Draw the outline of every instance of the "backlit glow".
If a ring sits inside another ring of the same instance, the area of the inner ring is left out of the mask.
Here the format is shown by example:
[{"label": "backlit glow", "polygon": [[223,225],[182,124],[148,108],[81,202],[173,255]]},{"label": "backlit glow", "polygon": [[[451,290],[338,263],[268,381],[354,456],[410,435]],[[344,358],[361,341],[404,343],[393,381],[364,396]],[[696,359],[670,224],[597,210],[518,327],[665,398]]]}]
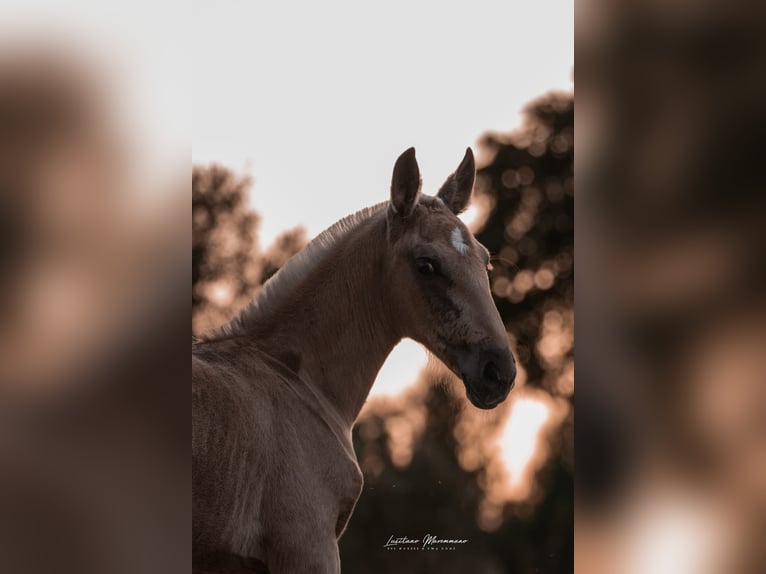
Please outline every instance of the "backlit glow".
[{"label": "backlit glow", "polygon": [[370,397],[379,396],[396,396],[417,381],[419,374],[427,364],[427,353],[421,345],[410,339],[405,339],[396,346],[385,362],[378,375],[370,393]]},{"label": "backlit glow", "polygon": [[514,401],[509,417],[502,431],[499,442],[501,459],[508,474],[508,487],[514,494],[525,495],[529,488],[531,464],[539,443],[542,429],[550,417],[550,408],[544,401],[533,397],[523,397]]}]

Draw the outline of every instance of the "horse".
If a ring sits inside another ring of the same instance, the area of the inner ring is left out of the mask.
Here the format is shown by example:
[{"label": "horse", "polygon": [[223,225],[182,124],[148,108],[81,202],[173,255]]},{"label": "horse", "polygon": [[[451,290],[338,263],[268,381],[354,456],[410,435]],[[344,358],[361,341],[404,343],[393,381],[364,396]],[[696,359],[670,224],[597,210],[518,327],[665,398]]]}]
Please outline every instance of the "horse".
[{"label": "horse", "polygon": [[192,373],[193,563],[196,571],[269,572],[273,574],[327,574],[341,572],[338,544],[362,490],[363,478],[352,445],[351,430],[381,366],[393,347],[406,336],[419,342],[463,380],[468,400],[478,409],[492,409],[505,400],[513,386],[516,370],[505,327],[491,297],[488,275],[490,255],[457,216],[469,203],[475,178],[475,163],[471,148],[434,197],[421,194],[422,182],[413,147],[400,154],[394,165],[389,200],[346,217],[319,235],[266,283],[256,297],[230,322],[192,344]]}]

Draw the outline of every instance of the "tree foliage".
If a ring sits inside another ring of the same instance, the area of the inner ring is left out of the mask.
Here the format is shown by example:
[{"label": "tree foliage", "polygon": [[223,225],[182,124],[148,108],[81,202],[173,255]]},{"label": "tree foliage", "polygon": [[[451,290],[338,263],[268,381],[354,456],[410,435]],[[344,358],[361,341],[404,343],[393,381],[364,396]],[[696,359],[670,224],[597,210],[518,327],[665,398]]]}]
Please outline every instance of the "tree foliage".
[{"label": "tree foliage", "polygon": [[257,241],[257,233],[260,217],[247,205],[252,182],[248,177],[238,177],[228,169],[217,165],[205,167],[194,166],[192,172],[192,333],[198,335],[227,321],[257,293],[258,288],[293,255],[302,249],[306,242],[304,229],[298,228],[285,231],[265,253],[260,250]]}]

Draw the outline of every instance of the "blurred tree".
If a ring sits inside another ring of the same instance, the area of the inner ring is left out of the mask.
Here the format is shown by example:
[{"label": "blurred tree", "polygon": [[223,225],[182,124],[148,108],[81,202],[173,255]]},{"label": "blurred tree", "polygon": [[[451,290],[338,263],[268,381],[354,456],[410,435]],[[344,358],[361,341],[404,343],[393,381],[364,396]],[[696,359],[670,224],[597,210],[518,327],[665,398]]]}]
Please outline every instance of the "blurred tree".
[{"label": "blurred tree", "polygon": [[563,428],[564,441],[562,455],[570,471],[573,465],[574,329],[574,101],[571,93],[550,93],[529,104],[526,110],[526,120],[520,131],[506,135],[488,134],[479,143],[493,157],[478,173],[476,192],[479,198],[491,206],[489,215],[476,236],[493,254],[491,280],[493,296],[515,346],[517,357],[526,372],[526,380],[530,385],[542,387],[553,396],[565,398],[570,404],[570,414]]},{"label": "blurred tree", "polygon": [[[551,440],[551,459],[540,471],[537,478],[544,494],[531,518],[522,524],[510,504],[505,510],[506,520],[498,535],[528,538],[519,550],[528,557],[527,565],[543,572],[567,572],[573,569],[574,502],[573,483],[574,447],[574,147],[574,103],[572,94],[547,94],[528,106],[526,122],[521,131],[508,137],[488,135],[481,142],[495,157],[479,172],[477,192],[488,199],[493,208],[477,238],[493,253],[492,292],[507,329],[514,340],[518,358],[526,371],[527,384],[541,387],[555,397],[566,399],[569,404],[568,415]],[[521,554],[506,553],[506,564],[513,565]],[[530,548],[535,548],[536,555],[530,556]]]},{"label": "blurred tree", "polygon": [[263,284],[275,274],[293,255],[301,250],[307,243],[305,231],[303,228],[299,227],[281,233],[267,251],[263,254],[261,262],[261,267],[259,275],[259,284]]},{"label": "blurred tree", "polygon": [[[417,386],[425,389],[425,396],[415,393],[396,403],[382,403],[368,412],[354,429],[354,443],[365,477],[364,489],[346,532],[340,542],[341,557],[344,569],[353,572],[416,574],[427,572],[461,573],[469,571],[482,572],[502,572],[503,561],[488,543],[488,537],[477,525],[476,514],[482,495],[477,472],[467,472],[459,465],[454,430],[464,405],[464,400],[453,393],[444,391],[449,387],[423,378]],[[425,426],[421,435],[414,438],[412,459],[405,465],[394,463],[390,446],[392,423],[411,410],[422,410],[425,414]],[[467,543],[454,550],[406,550],[388,549],[384,547],[390,536],[422,539],[427,533],[443,538],[466,539]]]},{"label": "blurred tree", "polygon": [[[528,105],[526,112],[526,123],[519,132],[508,135],[488,134],[479,143],[492,157],[491,161],[478,171],[476,192],[492,207],[489,216],[476,237],[493,253],[492,292],[510,334],[516,339],[516,351],[531,384],[540,385],[555,393],[559,392],[555,383],[558,373],[551,373],[553,364],[563,364],[562,358],[534,345],[542,339],[543,324],[547,313],[569,311],[573,308],[573,189],[573,134],[574,106],[572,96],[567,94],[550,94]],[[559,320],[569,323],[571,328],[571,318],[562,315]],[[565,353],[571,357],[571,347]]]},{"label": "blurred tree", "polygon": [[248,178],[239,178],[226,168],[214,164],[208,167],[193,166],[192,189],[192,227],[193,231],[192,260],[192,333],[198,335],[227,321],[255,295],[258,288],[294,254],[301,250],[305,243],[305,232],[301,227],[284,232],[264,255],[259,249],[256,238],[259,216],[248,208],[248,196],[252,181]]}]

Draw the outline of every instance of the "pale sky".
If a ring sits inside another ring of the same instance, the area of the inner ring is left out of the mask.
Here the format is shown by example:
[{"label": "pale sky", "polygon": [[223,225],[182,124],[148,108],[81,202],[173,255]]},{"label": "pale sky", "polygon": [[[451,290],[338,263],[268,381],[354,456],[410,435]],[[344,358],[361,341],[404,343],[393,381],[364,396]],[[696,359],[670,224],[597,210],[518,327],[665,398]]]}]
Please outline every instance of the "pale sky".
[{"label": "pale sky", "polygon": [[520,108],[529,100],[552,89],[572,90],[573,44],[573,0],[531,0],[524,2],[390,2],[371,4],[333,0],[328,2],[239,2],[197,3],[195,18],[193,110],[193,161],[200,164],[216,161],[255,178],[252,205],[262,214],[261,241],[266,246],[281,230],[300,224],[313,236],[346,214],[386,199],[394,159],[410,145],[416,146],[426,192],[433,192],[462,159],[463,151],[488,130],[506,131],[518,125]]},{"label": "pale sky", "polygon": [[[509,131],[519,125],[521,108],[530,100],[551,90],[573,90],[573,0],[438,2],[391,1],[377,4],[333,0],[322,2],[202,2],[195,3],[193,97],[193,163],[218,162],[254,179],[251,204],[262,216],[259,240],[266,248],[280,231],[299,225],[306,227],[310,238],[345,215],[388,198],[391,171],[397,155],[414,144],[427,193],[434,193],[462,158],[465,149],[487,131]],[[395,350],[374,387],[375,393],[396,392],[406,378],[409,383],[424,362],[424,352],[412,343]]]}]

